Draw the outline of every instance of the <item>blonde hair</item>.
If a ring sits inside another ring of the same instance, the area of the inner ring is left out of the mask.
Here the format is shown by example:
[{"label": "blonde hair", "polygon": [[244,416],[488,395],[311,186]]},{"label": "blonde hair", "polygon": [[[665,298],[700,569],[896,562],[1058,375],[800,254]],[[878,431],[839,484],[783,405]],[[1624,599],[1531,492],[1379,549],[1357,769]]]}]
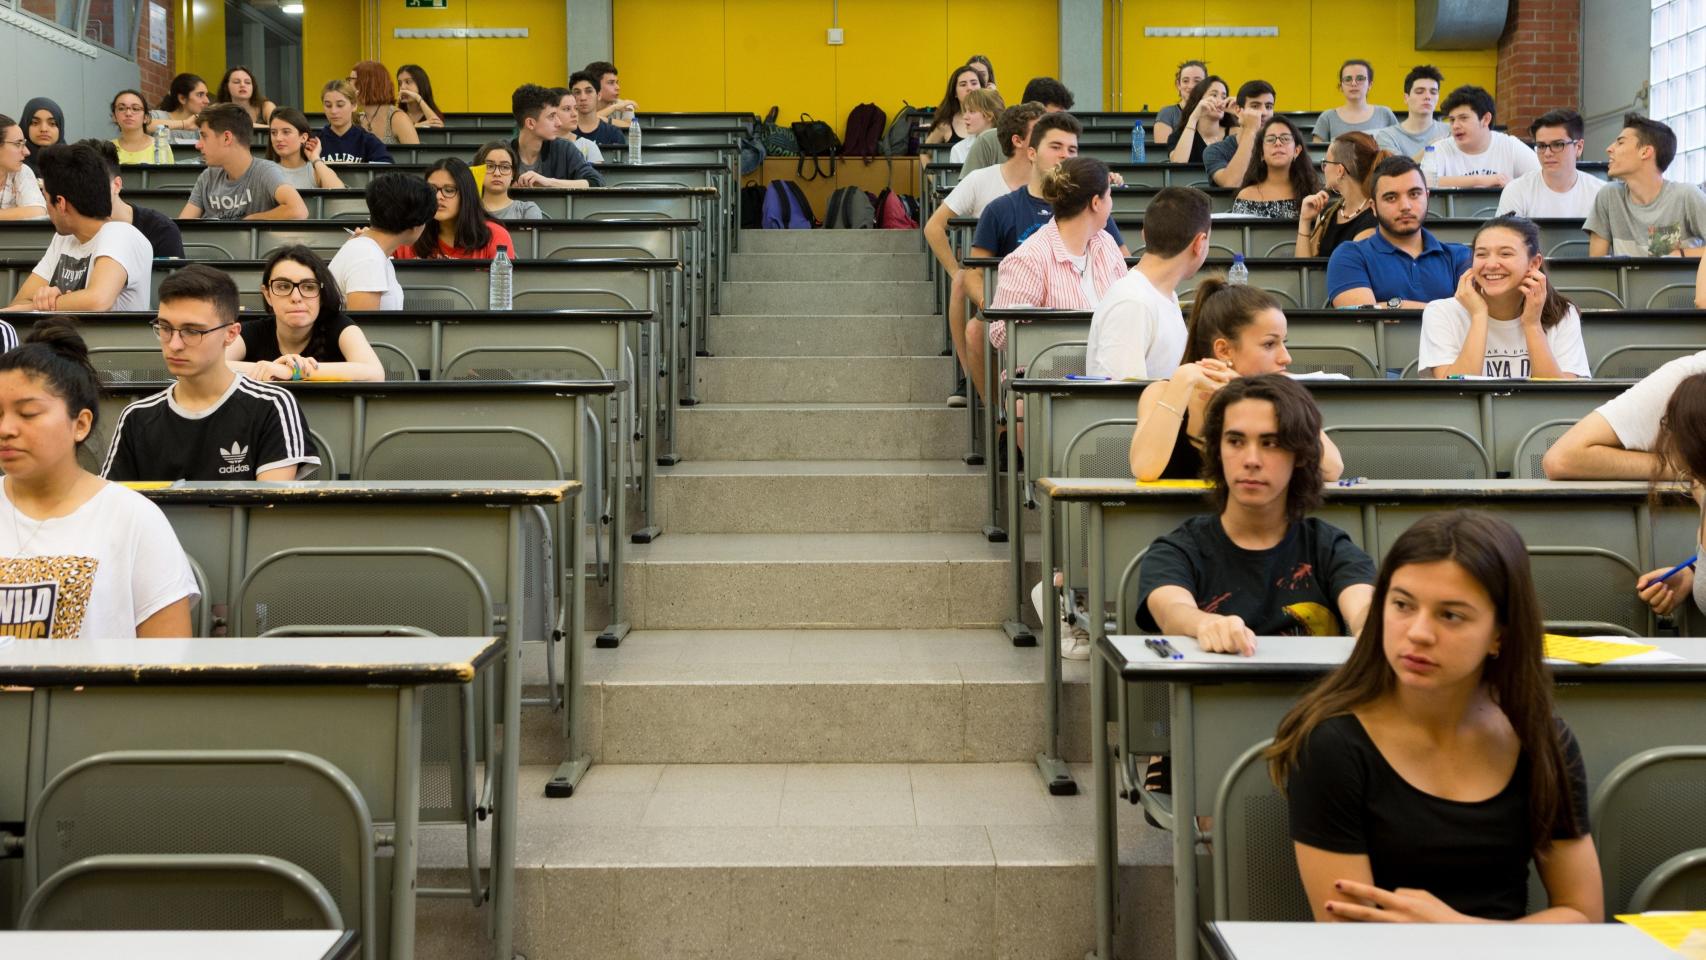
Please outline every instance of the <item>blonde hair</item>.
[{"label": "blonde hair", "polygon": [[992,125],[996,124],[1000,115],[1006,108],[1004,100],[994,88],[981,88],[968,93],[962,105],[964,112],[975,112],[984,114]]},{"label": "blonde hair", "polygon": [[346,78],[328,81],[322,88],[322,99],[326,93],[337,92],[344,96],[352,105],[354,111],[353,115],[358,125],[365,113],[355,85]]}]

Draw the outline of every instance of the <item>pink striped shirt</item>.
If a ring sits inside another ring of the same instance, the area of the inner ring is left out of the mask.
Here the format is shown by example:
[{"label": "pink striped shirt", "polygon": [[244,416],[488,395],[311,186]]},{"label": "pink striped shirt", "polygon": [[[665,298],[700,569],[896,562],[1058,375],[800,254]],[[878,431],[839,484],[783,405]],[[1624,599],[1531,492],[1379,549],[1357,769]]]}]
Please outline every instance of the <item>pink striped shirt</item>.
[{"label": "pink striped shirt", "polygon": [[[1072,310],[1092,310],[1111,285],[1126,274],[1127,268],[1117,243],[1105,230],[1097,230],[1091,236],[1087,250],[1086,268],[1097,298],[1087,302],[1078,268],[1064,245],[1056,222],[1051,220],[1033,233],[1016,249],[1001,261],[993,307],[1031,307]],[[989,342],[998,349],[1005,346],[1005,321],[996,320],[989,323]]]}]

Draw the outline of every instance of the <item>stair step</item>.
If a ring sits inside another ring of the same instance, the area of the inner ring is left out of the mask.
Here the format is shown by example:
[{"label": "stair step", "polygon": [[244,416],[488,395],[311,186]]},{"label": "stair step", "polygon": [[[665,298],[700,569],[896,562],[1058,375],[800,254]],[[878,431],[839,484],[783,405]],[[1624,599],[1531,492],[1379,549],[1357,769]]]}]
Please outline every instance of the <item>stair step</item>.
[{"label": "stair step", "polygon": [[738,253],[730,258],[731,279],[735,281],[830,281],[834,280],[891,281],[915,281],[928,278],[929,261],[922,252],[891,253],[856,253],[852,252],[812,253],[790,251],[783,253]]},{"label": "stair step", "polygon": [[909,281],[841,280],[831,281],[771,282],[732,281],[723,284],[722,309],[731,314],[848,315],[934,314],[937,309],[935,284],[920,279]]},{"label": "stair step", "polygon": [[950,459],[964,453],[968,445],[968,424],[965,412],[941,404],[825,404],[702,404],[679,411],[677,449],[685,459],[743,460]]},{"label": "stair step", "polygon": [[939,356],[947,343],[945,321],[929,313],[914,315],[849,316],[844,312],[833,316],[804,316],[796,314],[749,315],[729,314],[709,317],[707,332],[709,350],[717,356],[799,357],[850,356]]},{"label": "stair step", "polygon": [[741,230],[736,240],[736,248],[740,254],[795,253],[918,253],[925,251],[921,231],[895,230],[760,230]]},{"label": "stair step", "polygon": [[717,403],[945,403],[957,367],[953,358],[936,356],[872,357],[715,357],[698,359],[695,366],[699,381],[697,395],[705,401]]},{"label": "stair step", "polygon": [[981,470],[957,460],[859,461],[687,461],[661,472],[658,477],[657,504],[659,525],[671,534],[726,533],[889,532],[978,532],[984,521],[987,483]]}]

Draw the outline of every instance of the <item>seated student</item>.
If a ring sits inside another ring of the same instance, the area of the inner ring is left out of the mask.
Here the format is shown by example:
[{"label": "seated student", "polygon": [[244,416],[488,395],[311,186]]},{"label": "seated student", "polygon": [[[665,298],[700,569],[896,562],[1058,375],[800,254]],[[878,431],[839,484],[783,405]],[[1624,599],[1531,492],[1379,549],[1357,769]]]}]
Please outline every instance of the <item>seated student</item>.
[{"label": "seated student", "polygon": [[323,85],[321,104],[328,123],[319,130],[316,137],[322,157],[327,163],[392,163],[393,159],[386,146],[379,138],[359,124],[358,94],[353,84],[346,80],[332,80]]},{"label": "seated student", "polygon": [[1368,60],[1348,59],[1341,66],[1335,76],[1345,105],[1321,112],[1312,131],[1312,139],[1316,142],[1329,142],[1348,132],[1365,132],[1370,134],[1398,123],[1396,116],[1388,107],[1368,103],[1367,98],[1372,88],[1373,72]]},{"label": "seated student", "polygon": [[1608,175],[1616,182],[1597,193],[1592,210],[1583,226],[1589,234],[1590,256],[1673,256],[1700,257],[1706,253],[1706,198],[1696,185],[1666,180],[1663,175],[1676,153],[1677,138],[1669,126],[1634,113],[1627,113],[1621,132],[1608,148]]},{"label": "seated student", "polygon": [[41,194],[36,171],[24,163],[29,155],[27,138],[21,126],[6,115],[0,115],[0,221],[39,219],[47,217],[46,203]]},{"label": "seated student", "polygon": [[1685,597],[1691,597],[1698,610],[1706,613],[1706,577],[1695,575],[1698,558],[1706,555],[1706,517],[1706,489],[1700,478],[1706,477],[1706,373],[1693,373],[1682,379],[1676,386],[1665,406],[1655,441],[1656,467],[1650,479],[1652,486],[1668,485],[1672,478],[1687,479],[1692,495],[1701,510],[1701,522],[1695,534],[1697,549],[1695,557],[1673,574],[1671,563],[1644,574],[1635,581],[1638,594],[1658,615],[1668,615],[1676,609]]},{"label": "seated student", "polygon": [[1191,187],[1166,187],[1157,193],[1146,210],[1143,232],[1144,249],[1140,261],[1109,289],[1094,310],[1086,347],[1086,372],[1088,376],[1138,380],[1169,378],[1178,366],[1186,345],[1186,328],[1175,290],[1201,268],[1208,252],[1212,205],[1207,195]]},{"label": "seated student", "polygon": [[387,145],[395,144],[412,145],[419,144],[419,136],[407,111],[398,109],[389,71],[381,62],[364,59],[353,65],[347,79],[356,88],[359,123]]},{"label": "seated student", "polygon": [[596,164],[603,163],[605,159],[600,146],[596,141],[578,136],[570,126],[576,116],[574,96],[567,87],[554,87],[549,89],[555,99],[559,120],[559,138],[573,144],[583,155],[589,163]]},{"label": "seated student", "polygon": [[592,61],[585,66],[584,72],[592,77],[597,87],[599,104],[598,116],[609,121],[620,130],[627,130],[637,111],[637,105],[634,101],[622,98],[617,67],[612,63],[605,61]]},{"label": "seated student", "polygon": [[1431,301],[1451,297],[1470,262],[1470,249],[1459,243],[1443,243],[1423,228],[1428,208],[1428,190],[1419,165],[1405,157],[1389,157],[1374,169],[1374,204],[1378,230],[1368,239],[1339,245],[1329,260],[1327,279],[1330,300],[1334,307],[1362,306],[1419,309]]},{"label": "seated student", "polygon": [[537,220],[545,218],[542,209],[533,201],[510,198],[509,191],[515,172],[514,155],[506,141],[493,141],[482,146],[476,153],[474,165],[484,169],[483,189],[480,193],[481,205],[489,217],[496,220]]},{"label": "seated student", "polygon": [[230,275],[204,264],[191,264],[172,273],[161,283],[159,313],[151,324],[159,337],[167,366],[176,379],[164,391],[129,404],[120,415],[102,473],[108,480],[293,480],[308,477],[320,463],[308,438],[308,424],[289,390],[236,374],[226,363],[226,350],[239,334],[238,291]]},{"label": "seated student", "polygon": [[245,66],[231,66],[224,74],[218,87],[216,103],[234,103],[244,108],[250,114],[254,127],[266,127],[277,106],[262,94],[251,71]]},{"label": "seated student", "polygon": [[[1219,389],[1236,378],[1286,372],[1292,358],[1286,348],[1287,319],[1274,298],[1264,290],[1247,285],[1231,286],[1220,277],[1210,277],[1197,285],[1182,361],[1169,378],[1149,384],[1138,399],[1138,425],[1130,448],[1130,465],[1135,478],[1144,482],[1160,479],[1196,479],[1202,474],[1202,432],[1208,402]],[[1324,432],[1320,438],[1322,480],[1336,481],[1343,471],[1342,456]]]},{"label": "seated student", "polygon": [[445,258],[460,259],[493,259],[500,247],[507,248],[512,258],[515,254],[514,242],[505,226],[490,218],[481,204],[475,201],[478,196],[477,186],[467,165],[457,157],[440,159],[429,168],[425,179],[436,195],[436,229],[424,231],[414,244],[398,248],[393,257],[400,260]]},{"label": "seated student", "polygon": [[1541,169],[1522,175],[1511,181],[1501,193],[1498,209],[1499,214],[1510,213],[1531,219],[1557,218],[1584,219],[1591,214],[1596,196],[1606,185],[1605,181],[1576,169],[1583,147],[1584,123],[1582,117],[1574,110],[1562,109],[1549,112],[1536,119],[1530,127]]},{"label": "seated student", "polygon": [[110,140],[88,139],[78,143],[88,146],[101,156],[106,168],[111,189],[112,210],[110,219],[116,222],[132,224],[149,242],[155,259],[182,259],[186,257],[181,232],[175,221],[153,209],[130,205],[121,198],[123,182],[118,150]]},{"label": "seated student", "polygon": [[982,85],[982,88],[992,90],[996,88],[992,64],[988,57],[981,54],[974,54],[968,58],[967,65],[978,71]]},{"label": "seated student", "polygon": [[1420,65],[1411,69],[1404,79],[1404,94],[1408,112],[1404,121],[1373,132],[1373,138],[1378,147],[1392,153],[1419,160],[1426,147],[1452,135],[1450,125],[1435,119],[1435,110],[1443,84],[1443,74],[1432,65]]},{"label": "seated student", "polygon": [[944,98],[931,115],[931,122],[923,142],[927,144],[955,144],[976,134],[965,127],[963,103],[970,92],[981,89],[981,72],[968,65],[963,65],[956,68],[950,73]]},{"label": "seated student", "polygon": [[[110,111],[113,122],[119,131],[119,136],[112,141],[117,149],[121,164],[152,164],[156,162],[156,145],[154,139],[144,128],[147,112],[146,103],[140,91],[125,89],[116,94],[110,105]],[[166,164],[176,163],[172,148],[168,144],[161,159]]]},{"label": "seated student", "polygon": [[1453,90],[1442,105],[1452,136],[1434,144],[1433,163],[1439,188],[1503,187],[1520,176],[1541,169],[1533,149],[1515,137],[1492,129],[1497,114],[1493,96],[1481,87],[1466,85]]},{"label": "seated student", "polygon": [[197,143],[209,167],[200,174],[178,219],[259,220],[304,220],[309,216],[306,204],[277,163],[252,156],[250,145],[252,134],[247,112],[235,104],[217,104],[207,108],[199,117],[201,136]]},{"label": "seated student", "polygon": [[1211,75],[1194,90],[1185,115],[1186,122],[1176,130],[1166,144],[1169,161],[1175,163],[1203,163],[1206,149],[1224,139],[1238,123],[1230,108],[1229,86],[1221,77]]},{"label": "seated student", "polygon": [[[1047,77],[1037,77],[1027,83],[1020,101],[1026,103],[1040,103],[1048,114],[1069,111],[1075,101],[1071,92],[1057,80]],[[962,179],[974,171],[984,167],[1000,165],[1005,154],[999,130],[986,130],[973,138],[973,144],[960,168],[960,175]]]},{"label": "seated student", "polygon": [[287,245],[272,252],[263,269],[262,290],[269,315],[242,320],[238,336],[227,345],[224,355],[231,369],[260,382],[317,379],[349,381],[384,381],[385,369],[362,331],[344,314],[341,294],[327,264],[305,245]]},{"label": "seated student", "polygon": [[269,123],[269,141],[267,158],[279,165],[289,183],[300,191],[306,189],[343,189],[344,185],[340,177],[321,156],[322,142],[312,134],[312,129],[305,115],[294,107],[284,107],[275,110]]},{"label": "seated student", "polygon": [[949,153],[949,164],[960,165],[968,156],[976,136],[986,130],[994,128],[1005,105],[999,94],[992,90],[980,88],[969,93],[963,101],[961,114],[965,129],[969,131],[966,138],[954,144]]},{"label": "seated student", "polygon": [[1378,226],[1373,204],[1375,170],[1392,154],[1378,148],[1373,138],[1362,132],[1352,132],[1335,139],[1328,147],[1322,168],[1326,190],[1303,198],[1300,204],[1295,255],[1299,257],[1329,257],[1343,242],[1368,239]]},{"label": "seated student", "polygon": [[144,126],[150,137],[162,126],[168,129],[170,142],[173,147],[194,146],[199,138],[197,116],[211,104],[208,89],[204,80],[193,73],[181,73],[173,77],[167,92],[155,110],[151,111]]},{"label": "seated student", "polygon": [[1167,143],[1174,131],[1182,125],[1186,107],[1195,88],[1205,80],[1208,75],[1205,62],[1198,60],[1188,60],[1180,63],[1176,69],[1174,82],[1177,95],[1177,101],[1162,108],[1156,116],[1152,131],[1154,140],[1160,143]]},{"label": "seated student", "polygon": [[1141,630],[1193,637],[1205,652],[1253,654],[1260,635],[1340,636],[1360,631],[1368,611],[1375,573],[1373,561],[1343,530],[1308,514],[1322,501],[1322,419],[1307,389],[1282,373],[1230,379],[1213,394],[1204,411],[1201,478],[1208,482],[1215,514],[1193,517],[1150,545],[1140,564],[1138,624]]},{"label": "seated student", "polygon": [[1112,206],[1108,165],[1092,157],[1071,157],[1061,162],[1042,177],[1042,195],[1054,215],[1001,261],[995,306],[1080,310],[1092,310],[1111,285],[1127,272],[1119,246],[1106,229]]},{"label": "seated student", "polygon": [[1260,126],[1252,137],[1260,142],[1260,153],[1249,165],[1231,210],[1232,214],[1292,221],[1298,220],[1302,199],[1316,194],[1322,187],[1321,178],[1308,154],[1300,129],[1286,116],[1275,115]]},{"label": "seated student", "polygon": [[43,152],[48,148],[65,142],[64,137],[65,124],[63,111],[54,100],[39,96],[26,102],[21,117],[27,139],[28,156],[25,163],[39,174],[37,162]]},{"label": "seated student", "polygon": [[1219,187],[1240,187],[1253,159],[1260,151],[1261,129],[1275,113],[1276,94],[1272,85],[1262,80],[1250,80],[1240,86],[1235,103],[1231,109],[1237,119],[1237,127],[1227,136],[1203,150],[1203,164],[1211,182]]},{"label": "seated student", "polygon": [[91,435],[99,419],[101,389],[86,346],[66,317],[39,320],[24,345],[0,354],[0,465],[5,475],[0,496],[15,522],[0,529],[0,587],[41,602],[8,603],[0,607],[0,636],[38,639],[163,637],[179,638],[191,635],[190,606],[200,593],[189,562],[162,510],[137,492],[89,473],[79,464],[78,451]]},{"label": "seated student", "polygon": [[417,128],[443,128],[443,111],[436,104],[429,76],[423,68],[415,64],[404,64],[398,68],[396,75],[396,91],[399,105]]},{"label": "seated student", "polygon": [[584,71],[579,71],[571,75],[568,88],[572,97],[573,112],[564,116],[573,121],[570,129],[579,139],[590,140],[598,145],[625,147],[627,143],[626,136],[614,124],[600,117],[597,80]]},{"label": "seated student", "polygon": [[1472,238],[1473,265],[1461,277],[1454,297],[1430,302],[1423,311],[1418,366],[1424,376],[1443,379],[1450,376],[1569,379],[1590,376],[1578,309],[1552,286],[1546,274],[1539,228],[1529,219],[1501,215],[1484,223]]},{"label": "seated student", "polygon": [[524,84],[512,93],[512,112],[519,132],[510,145],[517,164],[515,186],[527,188],[576,189],[604,185],[603,176],[573,144],[558,137],[560,120],[556,104],[557,99],[548,88],[532,84]]},{"label": "seated student", "polygon": [[400,173],[385,173],[373,178],[364,190],[370,218],[368,228],[346,241],[329,265],[333,279],[344,298],[345,306],[351,311],[400,310],[404,308],[404,292],[398,280],[391,258],[398,249],[414,245],[420,238],[426,225],[434,223],[437,207],[436,194],[424,179]]},{"label": "seated student", "polygon": [[1542,465],[1547,477],[1554,480],[1645,480],[1665,475],[1665,462],[1658,454],[1663,415],[1680,383],[1696,374],[1706,373],[1706,351],[1670,360],[1636,384],[1583,417],[1547,450]]},{"label": "seated student", "polygon": [[135,226],[112,219],[112,186],[105,162],[94,148],[82,144],[52,146],[38,160],[49,204],[48,212],[56,233],[39,262],[19,288],[7,311],[142,311],[149,310],[153,249],[148,239]]},{"label": "seated student", "polygon": [[[1397,537],[1381,566],[1368,621],[1347,661],[1304,696],[1282,720],[1268,754],[1271,776],[1287,795],[1298,871],[1317,921],[1598,923],[1604,919],[1601,874],[1589,828],[1586,772],[1577,740],[1554,711],[1549,670],[1543,665],[1542,618],[1525,544],[1509,522],[1478,511],[1456,511],[1425,516]],[[1547,908],[1529,913],[1528,878],[1532,860],[1547,891]]]}]

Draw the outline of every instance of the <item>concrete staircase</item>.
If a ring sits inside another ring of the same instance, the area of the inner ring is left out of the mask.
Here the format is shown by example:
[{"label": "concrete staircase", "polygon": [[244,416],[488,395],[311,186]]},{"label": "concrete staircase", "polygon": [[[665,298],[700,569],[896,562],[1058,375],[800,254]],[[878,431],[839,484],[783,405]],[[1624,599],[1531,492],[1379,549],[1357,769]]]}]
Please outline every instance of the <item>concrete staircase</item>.
[{"label": "concrete staircase", "polygon": [[[952,381],[919,234],[884,231],[744,234],[699,373],[700,405],[678,411],[680,464],[662,472],[656,497],[664,536],[629,553],[628,639],[616,650],[588,650],[587,744],[598,762],[569,800],[540,796],[559,748],[551,715],[530,713],[525,736],[517,945],[531,960],[598,958],[1075,958],[1090,948],[1092,811],[1088,797],[1049,797],[1031,761],[1042,745],[1042,650],[1012,648],[1000,630],[1008,579],[1006,546],[984,541],[985,486],[979,470],[963,465],[966,416],[943,405]],[[1167,842],[1128,807],[1120,810],[1126,911],[1121,957],[1169,954],[1171,879]],[[461,902],[430,902],[421,911],[421,957],[485,956],[478,920]],[[1086,665],[1068,662],[1066,752],[1089,785]],[[428,867],[456,863],[461,838],[446,832],[422,851]]]}]

